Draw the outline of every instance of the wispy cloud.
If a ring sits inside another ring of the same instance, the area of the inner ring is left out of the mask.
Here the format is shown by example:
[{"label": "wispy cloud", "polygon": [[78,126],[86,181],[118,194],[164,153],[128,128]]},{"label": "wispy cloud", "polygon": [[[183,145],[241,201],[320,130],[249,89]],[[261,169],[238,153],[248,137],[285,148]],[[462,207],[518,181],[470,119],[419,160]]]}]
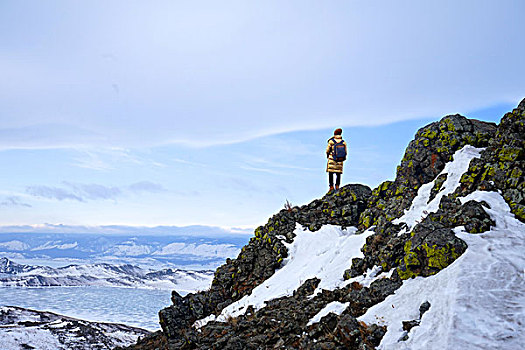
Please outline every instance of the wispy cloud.
[{"label": "wispy cloud", "polygon": [[268,160],[263,158],[251,158],[250,161],[251,162],[267,166],[269,167],[286,169],[295,170],[316,171],[318,171],[318,169],[311,168],[298,166],[295,166],[291,164],[287,164]]},{"label": "wispy cloud", "polygon": [[70,188],[75,195],[77,195],[85,200],[90,199],[90,200],[105,199],[114,199],[122,194],[122,190],[118,187],[110,187],[98,184],[87,184],[73,183],[65,181],[63,183]]},{"label": "wispy cloud", "polygon": [[205,167],[208,165],[201,163],[189,161],[183,159],[177,158],[172,158],[173,161],[179,163],[187,165],[203,167]]},{"label": "wispy cloud", "polygon": [[73,200],[81,202],[86,202],[90,200],[115,200],[126,193],[133,193],[137,194],[144,193],[157,193],[167,191],[162,185],[148,181],[142,181],[134,183],[128,186],[107,186],[99,184],[89,184],[77,183],[66,181],[62,181],[62,187],[41,185],[35,185],[26,187],[26,192],[31,195],[36,197],[59,200]]},{"label": "wispy cloud", "polygon": [[254,193],[263,193],[271,195],[278,194],[282,194],[286,195],[290,191],[282,186],[276,186],[274,187],[262,185],[258,183],[238,177],[230,176],[222,179],[221,183],[221,187],[231,189],[235,191],[239,191],[243,193],[247,196],[252,197]]},{"label": "wispy cloud", "polygon": [[26,187],[26,192],[31,195],[37,197],[43,198],[60,200],[60,201],[68,199],[83,202],[84,200],[83,198],[75,194],[71,191],[67,189],[53,186],[37,185],[33,185],[35,186],[30,186]]},{"label": "wispy cloud", "polygon": [[148,192],[155,193],[167,191],[166,190],[162,185],[148,181],[142,181],[135,183],[128,186],[128,187],[131,191],[140,193],[141,192]]},{"label": "wispy cloud", "polygon": [[274,175],[287,175],[287,173],[281,171],[277,171],[272,169],[266,168],[262,168],[250,166],[240,166],[240,168],[245,170],[259,172],[266,173]]},{"label": "wispy cloud", "polygon": [[0,201],[0,206],[11,207],[33,207],[29,204],[24,202],[17,196],[8,196],[10,197],[6,197],[1,203]]},{"label": "wispy cloud", "polygon": [[102,160],[99,154],[93,152],[87,151],[81,151],[82,154],[74,159],[75,163],[73,165],[83,168],[95,170],[109,170],[113,167],[106,161]]},{"label": "wispy cloud", "polygon": [[88,169],[105,171],[115,169],[116,164],[148,165],[159,167],[165,167],[166,165],[157,161],[138,155],[131,150],[123,148],[113,147],[106,148],[79,148],[75,150],[79,153],[74,159],[73,165],[79,167]]}]

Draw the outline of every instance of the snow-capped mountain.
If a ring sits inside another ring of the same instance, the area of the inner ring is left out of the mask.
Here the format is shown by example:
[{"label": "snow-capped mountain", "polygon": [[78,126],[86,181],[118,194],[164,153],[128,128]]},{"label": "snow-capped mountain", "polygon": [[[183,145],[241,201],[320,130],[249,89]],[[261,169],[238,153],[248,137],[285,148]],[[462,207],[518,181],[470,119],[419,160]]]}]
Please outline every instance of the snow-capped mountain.
[{"label": "snow-capped mountain", "polygon": [[46,350],[66,350],[75,349],[79,350],[112,349],[118,346],[126,346],[134,342],[140,337],[148,335],[149,331],[120,324],[109,323],[91,322],[48,312],[37,311],[18,307],[0,307],[0,349],[19,350],[35,349]]},{"label": "snow-capped mountain", "polygon": [[[134,235],[123,233],[116,234],[98,233],[13,232],[21,228],[12,227],[12,232],[0,232],[0,257],[3,256],[30,264],[47,264],[57,266],[61,266],[73,263],[94,263],[131,264],[155,268],[166,267],[177,267],[194,269],[199,268],[208,269],[215,268],[227,258],[234,258],[239,252],[241,247],[248,242],[249,236],[245,234],[228,234],[216,227],[217,232],[211,234],[212,228],[202,228],[199,232],[195,227],[188,233],[182,233],[181,229],[174,230],[178,234],[169,234],[166,227],[166,233],[158,228],[149,229]],[[131,228],[127,228],[130,233],[135,231]],[[87,230],[79,226],[78,230]],[[125,226],[119,229],[125,231]],[[7,229],[0,227],[0,231]],[[67,229],[74,230],[74,226]]]},{"label": "snow-capped mountain", "polygon": [[282,210],[256,230],[248,245],[244,246],[236,259],[229,259],[216,270],[214,280],[208,290],[182,296],[173,291],[172,305],[159,313],[162,332],[140,341],[130,349],[266,349],[270,348],[305,349],[523,349],[523,332],[525,285],[523,274],[525,268],[525,98],[517,108],[503,117],[499,125],[472,120],[458,115],[448,116],[419,130],[407,149],[393,181],[385,181],[373,190],[364,185],[350,184],[307,205]]},{"label": "snow-capped mountain", "polygon": [[63,267],[55,268],[47,266],[34,266],[18,264],[6,258],[1,258],[0,263],[0,287],[38,287],[61,286],[96,286],[119,287],[174,289],[186,291],[205,290],[209,285],[213,277],[213,271],[207,270],[189,270],[173,269],[151,270],[143,269],[137,266],[127,264],[121,265],[102,264],[70,265]]}]

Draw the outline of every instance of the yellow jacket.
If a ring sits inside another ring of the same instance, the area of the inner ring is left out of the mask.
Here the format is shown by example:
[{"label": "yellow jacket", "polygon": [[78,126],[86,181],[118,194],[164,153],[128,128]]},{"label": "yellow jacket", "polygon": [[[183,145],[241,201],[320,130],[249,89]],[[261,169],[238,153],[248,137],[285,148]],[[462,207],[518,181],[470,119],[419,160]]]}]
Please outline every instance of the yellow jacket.
[{"label": "yellow jacket", "polygon": [[[338,162],[333,159],[332,150],[332,146],[333,146],[335,142],[339,142],[343,139],[341,135],[336,135],[332,137],[334,138],[330,138],[327,145],[326,152],[328,159],[326,172],[343,173],[343,161]],[[347,150],[347,147],[346,142],[342,141],[345,146],[345,150]]]}]

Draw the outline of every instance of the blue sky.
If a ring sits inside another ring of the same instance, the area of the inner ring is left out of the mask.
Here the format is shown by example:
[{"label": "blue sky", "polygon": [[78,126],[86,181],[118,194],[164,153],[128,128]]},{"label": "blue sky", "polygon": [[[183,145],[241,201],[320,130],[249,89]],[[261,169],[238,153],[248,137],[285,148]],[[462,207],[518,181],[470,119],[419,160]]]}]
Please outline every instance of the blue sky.
[{"label": "blue sky", "polygon": [[324,146],[335,127],[342,127],[351,150],[342,181],[363,183],[373,186],[392,177],[403,151],[418,128],[447,114],[457,113],[495,122],[525,96],[524,38],[521,18],[525,10],[524,1],[288,1],[243,2],[103,1],[3,1],[0,5],[0,209],[0,225],[66,224],[71,225],[174,225],[255,226],[283,207],[286,198],[294,204],[304,204],[326,192]]}]

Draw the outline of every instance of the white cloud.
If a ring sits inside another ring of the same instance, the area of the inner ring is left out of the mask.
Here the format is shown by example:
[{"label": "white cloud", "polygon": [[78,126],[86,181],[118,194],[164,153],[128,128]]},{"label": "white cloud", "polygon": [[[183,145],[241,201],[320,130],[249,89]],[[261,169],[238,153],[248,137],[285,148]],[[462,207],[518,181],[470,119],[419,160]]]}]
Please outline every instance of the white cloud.
[{"label": "white cloud", "polygon": [[164,167],[166,165],[138,155],[137,152],[132,152],[131,150],[119,147],[98,147],[88,147],[76,148],[77,155],[75,156],[73,165],[79,167],[88,169],[108,171],[113,170],[118,166],[125,164],[138,165],[143,165],[147,166],[152,165],[156,167]]}]

